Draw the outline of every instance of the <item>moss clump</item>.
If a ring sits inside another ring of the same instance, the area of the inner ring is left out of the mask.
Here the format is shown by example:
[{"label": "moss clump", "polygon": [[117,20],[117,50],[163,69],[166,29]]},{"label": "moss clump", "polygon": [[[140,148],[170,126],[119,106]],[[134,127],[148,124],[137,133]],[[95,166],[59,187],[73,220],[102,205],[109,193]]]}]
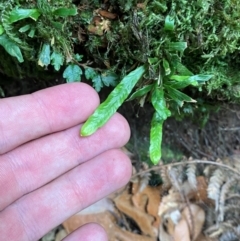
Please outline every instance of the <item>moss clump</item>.
[{"label": "moss clump", "polygon": [[[154,0],[137,1],[133,0],[110,0],[103,3],[99,1],[88,1],[84,0],[76,1],[66,0],[54,1],[42,0],[32,1],[16,0],[6,1],[0,0],[0,27],[0,71],[8,76],[19,77],[33,76],[40,79],[43,73],[50,75],[63,70],[70,65],[75,64],[85,71],[88,66],[94,68],[96,73],[104,76],[110,72],[122,77],[139,64],[149,64],[149,69],[139,87],[144,86],[153,80],[164,81],[162,73],[166,73],[168,67],[176,73],[190,73],[213,74],[214,76],[202,90],[213,98],[231,101],[239,101],[240,93],[238,61],[240,34],[240,2],[236,0],[223,1],[197,0],[168,0],[164,1]],[[19,53],[6,53],[7,45],[2,42],[6,39],[20,50],[24,62],[19,60]],[[39,16],[30,15],[23,18],[18,17],[18,10],[35,9]],[[102,85],[111,85],[106,80]],[[49,46],[49,54],[46,50],[45,45]],[[172,43],[187,43],[176,45]],[[77,73],[81,74],[79,68]],[[168,20],[168,27],[165,26]]]}]

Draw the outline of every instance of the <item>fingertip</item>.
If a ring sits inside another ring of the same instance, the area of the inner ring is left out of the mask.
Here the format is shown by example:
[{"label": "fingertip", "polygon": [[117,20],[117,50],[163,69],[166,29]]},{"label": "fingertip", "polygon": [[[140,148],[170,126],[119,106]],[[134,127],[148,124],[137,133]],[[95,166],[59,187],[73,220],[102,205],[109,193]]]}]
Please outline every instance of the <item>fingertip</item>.
[{"label": "fingertip", "polygon": [[56,86],[39,91],[32,94],[39,104],[43,107],[45,115],[48,120],[53,132],[68,128],[83,122],[92,114],[99,104],[100,100],[98,95],[96,91],[89,85],[84,83],[69,83]]}]

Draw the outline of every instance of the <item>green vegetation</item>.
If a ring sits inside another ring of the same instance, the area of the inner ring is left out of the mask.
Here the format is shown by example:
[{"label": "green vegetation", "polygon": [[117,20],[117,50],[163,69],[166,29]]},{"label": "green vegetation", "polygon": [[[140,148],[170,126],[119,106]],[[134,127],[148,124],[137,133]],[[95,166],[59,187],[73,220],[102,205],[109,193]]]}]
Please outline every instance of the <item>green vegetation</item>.
[{"label": "green vegetation", "polygon": [[230,0],[221,2],[206,0],[168,0],[164,1],[154,0],[137,1],[133,0],[108,0],[103,5],[101,1],[39,0],[14,0],[6,1],[0,0],[1,15],[0,26],[0,72],[6,75],[19,78],[30,77],[41,79],[43,75],[53,76],[57,73],[61,73],[67,82],[81,81],[83,75],[98,92],[105,86],[116,87],[84,125],[81,131],[82,136],[90,135],[105,123],[124,101],[137,99],[140,105],[144,106],[145,101],[150,101],[155,109],[151,125],[150,138],[150,158],[155,165],[161,158],[161,137],[163,122],[171,115],[192,114],[196,99],[200,99],[197,110],[204,109],[204,100],[208,99],[240,102],[240,91],[238,61],[240,41],[240,2],[236,0]]}]

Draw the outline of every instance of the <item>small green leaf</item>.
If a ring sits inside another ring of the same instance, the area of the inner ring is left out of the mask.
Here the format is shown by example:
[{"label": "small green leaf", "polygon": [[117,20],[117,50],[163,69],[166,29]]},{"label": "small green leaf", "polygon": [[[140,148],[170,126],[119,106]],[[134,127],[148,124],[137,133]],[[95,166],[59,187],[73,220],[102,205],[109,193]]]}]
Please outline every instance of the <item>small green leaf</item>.
[{"label": "small green leaf", "polygon": [[172,17],[169,15],[168,15],[165,20],[164,29],[166,30],[173,31],[175,26],[174,27],[174,22],[175,22],[173,17]]},{"label": "small green leaf", "polygon": [[168,46],[169,51],[178,51],[182,53],[184,52],[184,51],[187,47],[187,42],[170,42]]},{"label": "small green leaf", "polygon": [[163,66],[165,71],[165,75],[169,75],[171,72],[171,71],[168,61],[165,59],[163,59]]},{"label": "small green leaf", "polygon": [[75,58],[78,62],[82,61],[83,57],[83,55],[79,55],[78,53],[76,54],[75,54],[74,58],[75,56]]},{"label": "small green leaf", "polygon": [[191,76],[187,76],[177,75],[171,75],[169,78],[172,80],[180,81],[184,81],[188,80]]},{"label": "small green leaf", "polygon": [[158,13],[158,11],[165,12],[168,8],[166,4],[166,1],[152,1],[153,8],[157,10]]},{"label": "small green leaf", "polygon": [[102,78],[101,75],[92,68],[91,67],[87,67],[86,69],[85,67],[85,75],[86,79],[90,80],[91,78],[93,85],[93,86],[98,93],[102,88],[103,86]]},{"label": "small green leaf", "polygon": [[162,128],[164,120],[162,119],[158,113],[159,112],[155,112],[152,119],[151,123],[150,136],[150,148],[149,146],[150,158],[151,160],[154,165],[158,164],[161,158],[161,152],[162,134]]},{"label": "small green leaf", "polygon": [[1,35],[5,32],[4,28],[0,23],[0,35]]},{"label": "small green leaf", "polygon": [[170,98],[178,103],[180,107],[182,107],[184,103],[184,101],[187,102],[191,102],[195,103],[198,102],[187,95],[169,86],[167,87],[166,85],[167,92],[168,90],[168,95]]},{"label": "small green leaf", "polygon": [[191,76],[194,74],[188,69],[180,62],[178,61],[174,61],[174,63],[173,63],[175,68],[179,75],[182,75],[187,76],[185,75]]},{"label": "small green leaf", "polygon": [[199,86],[197,85],[202,84],[207,81],[213,77],[213,75],[206,75],[201,74],[197,75],[189,76],[173,75],[169,77],[171,78],[169,79],[179,81],[179,83],[175,82],[174,82],[170,84],[172,88],[179,89],[187,87],[188,85]]},{"label": "small green leaf", "polygon": [[56,9],[53,13],[54,15],[62,17],[73,16],[77,15],[77,8],[60,8]]},{"label": "small green leaf", "polygon": [[158,88],[156,84],[155,87],[155,88],[152,94],[152,96],[151,101],[154,107],[154,108],[158,113],[160,117],[164,120],[171,115],[171,112],[167,109],[165,100],[164,95],[163,89],[162,88]]},{"label": "small green leaf", "polygon": [[82,69],[77,65],[71,64],[64,70],[63,75],[63,77],[66,78],[67,82],[69,83],[74,82],[79,82],[81,81]]},{"label": "small green leaf", "polygon": [[32,27],[30,26],[32,25],[28,24],[26,25],[25,25],[19,29],[19,32],[23,33],[27,31]]},{"label": "small green leaf", "polygon": [[148,58],[148,62],[151,66],[152,65],[156,64],[159,60],[159,59],[155,57],[153,58]]},{"label": "small green leaf", "polygon": [[55,21],[51,21],[52,26],[56,29],[62,31],[63,29],[64,24],[63,26],[63,24]]},{"label": "small green leaf", "polygon": [[200,74],[198,75],[194,75],[189,78],[189,80],[193,80],[198,82],[199,83],[205,82],[211,79],[214,75],[208,75]]},{"label": "small green leaf", "polygon": [[99,75],[96,75],[96,76],[92,78],[93,86],[98,93],[102,88],[103,86],[101,75],[97,74]]},{"label": "small green leaf", "polygon": [[183,76],[177,75],[174,75],[170,76],[170,79],[178,81],[179,82],[174,82],[170,84],[171,87],[177,89],[181,89],[186,87],[190,85],[194,86],[198,86],[199,84],[197,80],[195,79],[197,78],[192,78],[195,76]]},{"label": "small green leaf", "polygon": [[127,100],[128,101],[130,101],[136,98],[141,97],[145,95],[150,91],[152,90],[153,86],[153,84],[149,85],[146,85],[142,88],[139,89],[130,96]]},{"label": "small green leaf", "polygon": [[30,18],[36,21],[39,17],[41,14],[38,9],[19,9],[17,8],[12,10],[9,17],[9,21],[11,24],[18,21],[26,18]]},{"label": "small green leaf", "polygon": [[116,86],[118,78],[118,77],[119,76],[114,73],[106,73],[101,75],[102,81],[104,84],[104,85],[108,87],[109,86],[114,86],[112,87]]},{"label": "small green leaf", "polygon": [[171,82],[167,82],[169,83],[163,86],[170,86],[175,89],[182,89],[190,85],[194,86],[198,86],[198,82],[194,80],[191,80],[187,79],[189,80],[180,81],[176,82],[176,81]]},{"label": "small green leaf", "polygon": [[94,77],[98,75],[98,74],[93,68],[89,67],[88,67],[86,68],[85,69],[85,75],[86,79],[89,79],[87,80],[92,79],[94,78]]},{"label": "small green leaf", "polygon": [[53,65],[55,70],[58,71],[60,70],[61,66],[62,66],[64,61],[64,57],[61,53],[54,51],[51,55],[51,65]]},{"label": "small green leaf", "polygon": [[0,34],[0,44],[6,51],[7,52],[12,56],[17,58],[17,59],[20,63],[24,62],[24,60],[20,49],[17,44],[10,39],[6,34],[2,34],[1,36]]},{"label": "small green leaf", "polygon": [[40,54],[38,61],[38,65],[40,65],[42,67],[47,66],[49,65],[51,60],[50,53],[50,44],[43,44]]},{"label": "small green leaf", "polygon": [[36,28],[34,27],[32,28],[31,28],[30,32],[28,34],[29,37],[32,38],[35,36]]},{"label": "small green leaf", "polygon": [[83,136],[88,136],[92,134],[99,128],[103,126],[111,117],[117,110],[128,96],[136,84],[141,78],[145,71],[145,70],[144,66],[141,66],[131,72],[121,80],[121,81],[114,89],[109,95],[105,101],[101,104],[99,106],[95,111],[88,119],[83,126],[82,126],[80,135]]}]

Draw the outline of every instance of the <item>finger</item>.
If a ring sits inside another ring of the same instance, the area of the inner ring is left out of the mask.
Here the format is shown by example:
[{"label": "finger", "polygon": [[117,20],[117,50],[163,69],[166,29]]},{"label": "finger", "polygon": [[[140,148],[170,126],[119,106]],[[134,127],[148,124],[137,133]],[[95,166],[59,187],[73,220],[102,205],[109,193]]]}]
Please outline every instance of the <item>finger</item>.
[{"label": "finger", "polygon": [[124,145],[128,141],[130,134],[129,126],[125,119],[120,114],[115,114],[106,125],[91,136],[87,137],[79,137],[79,125],[70,129],[49,135],[23,145],[12,151],[7,153],[0,158],[0,211],[20,197],[38,188],[47,183],[83,162],[90,159],[99,154],[107,150],[115,148],[119,148]]},{"label": "finger", "polygon": [[102,241],[107,241],[108,239],[107,235],[105,231],[102,226],[99,225],[94,223],[89,223],[91,224],[87,224],[78,229],[62,240],[63,241]]},{"label": "finger", "polygon": [[36,92],[30,95],[7,98],[0,101],[0,150],[0,155],[24,143],[49,133],[59,131],[73,126],[83,122],[92,113],[99,103],[99,98],[95,91],[88,85],[81,83],[75,83],[71,84],[66,84],[57,86]]},{"label": "finger", "polygon": [[0,213],[0,232],[3,240],[16,240],[20,241],[27,240],[37,240],[54,227],[58,225],[71,216],[76,213],[97,201],[126,184],[130,178],[131,174],[131,164],[129,158],[122,152],[118,150],[110,150],[96,157],[90,161],[86,162],[70,171],[47,185],[31,193],[26,195],[9,206]]}]

